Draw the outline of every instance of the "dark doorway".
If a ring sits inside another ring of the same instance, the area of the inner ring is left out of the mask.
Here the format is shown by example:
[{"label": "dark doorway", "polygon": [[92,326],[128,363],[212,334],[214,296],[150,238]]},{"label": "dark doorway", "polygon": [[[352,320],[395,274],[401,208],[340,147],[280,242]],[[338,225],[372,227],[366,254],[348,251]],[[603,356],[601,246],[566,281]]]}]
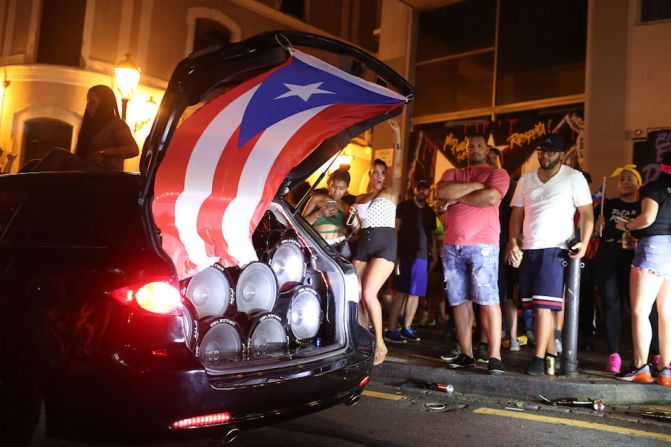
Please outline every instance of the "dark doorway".
[{"label": "dark doorway", "polygon": [[36,118],[26,122],[24,126],[23,149],[23,153],[22,164],[33,159],[38,159],[43,157],[54,147],[58,147],[69,150],[71,145],[73,129],[71,125],[58,120],[46,118]]}]

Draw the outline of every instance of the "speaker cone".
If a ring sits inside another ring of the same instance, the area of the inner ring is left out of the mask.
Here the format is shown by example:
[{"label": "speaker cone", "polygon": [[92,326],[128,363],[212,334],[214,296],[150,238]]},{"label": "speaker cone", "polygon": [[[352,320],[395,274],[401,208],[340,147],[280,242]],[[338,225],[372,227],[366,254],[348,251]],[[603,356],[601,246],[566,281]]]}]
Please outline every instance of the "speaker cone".
[{"label": "speaker cone", "polygon": [[315,290],[307,286],[303,286],[296,289],[296,290],[291,298],[289,308],[287,312],[287,320],[292,334],[296,340],[302,341],[316,337],[319,330],[321,321],[321,305],[319,297]]},{"label": "speaker cone", "polygon": [[275,272],[280,290],[282,290],[293,284],[302,282],[306,269],[306,262],[300,245],[296,240],[290,239],[285,239],[278,243],[270,259],[270,265],[273,271]]},{"label": "speaker cone", "polygon": [[215,363],[225,361],[237,361],[241,359],[243,355],[243,347],[242,338],[238,324],[234,321],[229,319],[215,319],[207,324],[203,330],[206,331],[200,344],[199,351],[199,357],[204,361],[210,363]]},{"label": "speaker cone", "polygon": [[269,266],[261,262],[253,262],[246,266],[240,275],[236,288],[236,304],[239,311],[250,314],[256,312],[271,311],[275,304],[277,298],[278,290],[277,280],[273,271]]},{"label": "speaker cone", "polygon": [[269,313],[265,313],[256,318],[252,326],[248,343],[250,356],[253,357],[265,357],[284,353],[288,346],[288,337],[283,323],[280,317],[275,314]]},{"label": "speaker cone", "polygon": [[193,276],[187,287],[186,295],[188,299],[194,306],[199,318],[222,316],[228,309],[233,299],[233,294],[230,275],[221,267],[213,267],[207,268]]}]

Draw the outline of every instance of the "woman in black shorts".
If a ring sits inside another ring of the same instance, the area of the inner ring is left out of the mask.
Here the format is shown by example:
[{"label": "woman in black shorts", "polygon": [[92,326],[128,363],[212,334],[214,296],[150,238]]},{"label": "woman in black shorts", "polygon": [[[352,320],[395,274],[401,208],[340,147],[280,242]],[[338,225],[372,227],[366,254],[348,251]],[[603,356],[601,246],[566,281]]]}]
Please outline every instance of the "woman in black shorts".
[{"label": "woman in black shorts", "polygon": [[360,196],[354,208],[360,225],[359,236],[353,259],[353,264],[362,284],[363,303],[373,326],[376,343],[374,366],[382,363],[386,357],[387,349],[383,339],[381,306],[377,295],[381,288],[392,272],[395,264],[397,239],[395,226],[396,212],[396,198],[386,186],[387,167],[384,161],[376,159],[369,174],[370,180],[369,192]]}]

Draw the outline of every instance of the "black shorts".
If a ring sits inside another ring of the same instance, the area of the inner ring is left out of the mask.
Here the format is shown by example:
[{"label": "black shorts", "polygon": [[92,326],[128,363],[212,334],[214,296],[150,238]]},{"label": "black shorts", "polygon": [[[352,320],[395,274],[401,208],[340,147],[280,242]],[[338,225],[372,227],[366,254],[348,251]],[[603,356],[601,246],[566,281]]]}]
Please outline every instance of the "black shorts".
[{"label": "black shorts", "polygon": [[374,227],[372,228],[365,228],[360,231],[353,259],[366,262],[374,258],[382,258],[394,263],[396,261],[397,243],[396,229],[389,227]]}]

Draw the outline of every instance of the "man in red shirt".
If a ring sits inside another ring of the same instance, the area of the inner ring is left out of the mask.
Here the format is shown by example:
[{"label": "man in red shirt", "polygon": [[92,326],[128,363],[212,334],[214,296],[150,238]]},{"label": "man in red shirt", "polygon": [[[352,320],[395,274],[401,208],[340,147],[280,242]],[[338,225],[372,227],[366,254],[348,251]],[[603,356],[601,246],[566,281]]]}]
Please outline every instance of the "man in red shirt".
[{"label": "man in red shirt", "polygon": [[500,233],[499,205],[509,186],[509,176],[505,170],[494,168],[487,164],[487,156],[489,149],[483,136],[479,135],[467,138],[468,167],[459,169],[447,169],[437,186],[437,196],[451,204],[447,213],[442,257],[448,300],[452,307],[460,346],[462,353],[447,366],[454,368],[475,367],[472,344],[473,302],[479,305],[482,327],[486,331],[488,342],[488,373],[499,374],[504,372],[500,352],[502,323],[498,287],[499,240]]}]

